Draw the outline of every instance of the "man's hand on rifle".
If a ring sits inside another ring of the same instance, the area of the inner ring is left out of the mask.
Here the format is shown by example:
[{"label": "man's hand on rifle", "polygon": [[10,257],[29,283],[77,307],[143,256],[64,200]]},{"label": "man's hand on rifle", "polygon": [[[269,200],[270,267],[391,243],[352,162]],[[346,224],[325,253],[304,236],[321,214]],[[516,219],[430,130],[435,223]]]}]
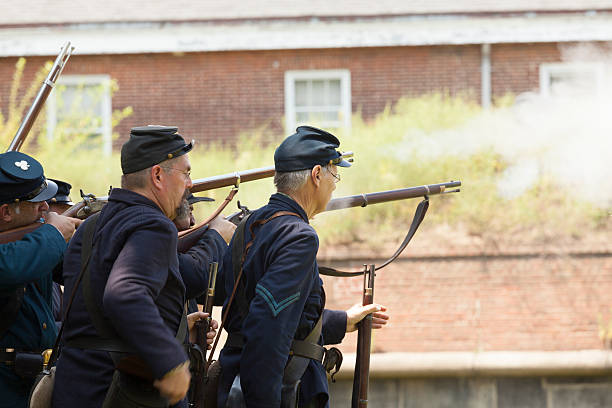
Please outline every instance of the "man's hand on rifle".
[{"label": "man's hand on rifle", "polygon": [[[196,337],[195,322],[200,320],[204,320],[210,316],[206,313],[198,311],[190,314],[187,316],[189,332],[189,340],[192,344],[196,342]],[[210,329],[206,334],[207,348],[210,349],[216,335],[216,331],[218,328],[218,322],[211,318]]]},{"label": "man's hand on rifle", "polygon": [[356,304],[346,311],[347,315],[347,332],[352,332],[357,330],[357,324],[370,313],[372,313],[372,329],[379,329],[386,325],[389,318],[389,314],[385,313],[387,309],[385,306],[377,304],[372,304],[364,306],[360,304]]},{"label": "man's hand on rifle", "polygon": [[58,214],[54,212],[48,212],[44,215],[45,223],[52,225],[62,234],[66,242],[70,240],[76,229],[82,222],[82,220],[75,218],[68,217]]},{"label": "man's hand on rifle", "polygon": [[222,236],[228,245],[232,237],[237,226],[231,222],[226,220],[222,215],[219,215],[210,222],[209,228],[215,230]]}]

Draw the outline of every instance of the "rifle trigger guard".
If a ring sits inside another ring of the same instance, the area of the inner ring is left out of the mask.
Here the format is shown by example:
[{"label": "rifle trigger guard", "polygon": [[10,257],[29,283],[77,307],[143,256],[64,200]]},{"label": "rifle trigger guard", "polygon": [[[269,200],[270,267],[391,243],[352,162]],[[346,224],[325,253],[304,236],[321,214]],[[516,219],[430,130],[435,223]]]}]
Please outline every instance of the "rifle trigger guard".
[{"label": "rifle trigger guard", "polygon": [[368,204],[368,200],[366,194],[362,194],[363,202],[364,203],[360,206],[362,207],[366,207]]}]

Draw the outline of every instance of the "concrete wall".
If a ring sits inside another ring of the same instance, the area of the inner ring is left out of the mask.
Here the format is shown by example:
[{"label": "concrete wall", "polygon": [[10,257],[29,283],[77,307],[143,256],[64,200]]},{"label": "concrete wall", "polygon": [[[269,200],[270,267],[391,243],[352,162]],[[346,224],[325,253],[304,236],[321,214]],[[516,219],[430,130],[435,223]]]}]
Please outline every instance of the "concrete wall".
[{"label": "concrete wall", "polygon": [[[612,376],[595,376],[593,377],[459,377],[437,378],[383,379],[371,381],[368,398],[368,408],[549,408],[602,408],[612,406]],[[331,398],[331,407],[349,407],[351,403],[352,381],[340,381],[330,386]]]}]

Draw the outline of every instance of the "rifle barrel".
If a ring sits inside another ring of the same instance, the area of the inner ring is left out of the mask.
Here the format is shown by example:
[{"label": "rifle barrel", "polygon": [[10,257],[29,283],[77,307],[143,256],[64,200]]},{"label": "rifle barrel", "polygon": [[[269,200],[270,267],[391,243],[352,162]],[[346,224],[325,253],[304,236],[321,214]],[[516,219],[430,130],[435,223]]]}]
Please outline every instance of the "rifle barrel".
[{"label": "rifle barrel", "polygon": [[[368,205],[382,203],[392,201],[421,197],[427,195],[443,194],[447,188],[457,187],[461,186],[461,181],[450,181],[452,182],[419,186],[393,190],[342,197],[332,199],[328,204],[325,211],[330,211],[359,206],[364,207]],[[458,192],[458,189],[448,192]]]},{"label": "rifle barrel", "polygon": [[66,63],[70,57],[74,48],[70,46],[70,42],[66,42],[62,48],[53,65],[48,75],[44,81],[33,103],[22,122],[6,152],[15,151],[19,151],[23,144],[47,98],[54,86]]},{"label": "rifle barrel", "polygon": [[266,167],[253,169],[221,175],[198,179],[192,181],[193,185],[191,192],[193,193],[210,190],[218,188],[237,185],[241,182],[247,182],[275,176],[275,171],[274,166]]}]

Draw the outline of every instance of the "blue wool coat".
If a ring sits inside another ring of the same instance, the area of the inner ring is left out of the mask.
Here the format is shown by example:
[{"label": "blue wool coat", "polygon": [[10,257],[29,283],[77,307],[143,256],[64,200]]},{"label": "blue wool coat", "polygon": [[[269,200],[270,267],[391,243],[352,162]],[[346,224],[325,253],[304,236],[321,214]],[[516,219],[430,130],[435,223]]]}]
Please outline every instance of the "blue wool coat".
[{"label": "blue wool coat", "polygon": [[[7,293],[25,284],[24,298],[16,319],[0,339],[0,349],[13,348],[24,351],[37,351],[52,348],[57,334],[51,307],[52,289],[52,272],[61,262],[66,245],[63,236],[53,225],[42,225],[33,232],[26,235],[19,241],[0,245],[0,292]],[[27,407],[27,399],[33,380],[24,380],[17,376],[10,367],[0,363],[0,407]]]},{"label": "blue wool coat", "polygon": [[[226,325],[228,332],[241,332],[245,340],[244,348],[225,347],[220,353],[220,362],[223,370],[220,382],[218,406],[223,408],[230,388],[236,374],[240,373],[242,390],[248,407],[280,407],[280,402],[283,371],[288,359],[292,339],[303,340],[310,332],[323,312],[323,332],[318,344],[333,344],[342,341],[346,327],[346,313],[342,311],[324,311],[324,294],[316,260],[318,248],[318,238],[301,206],[288,196],[279,193],[272,195],[267,205],[255,211],[246,222],[244,245],[251,241],[250,226],[254,221],[268,218],[278,211],[288,211],[297,213],[299,217],[289,215],[276,218],[255,229],[256,236],[245,260],[243,278],[246,285],[246,295],[251,301],[247,314],[244,318],[238,314],[236,307],[231,306]],[[302,405],[316,397],[320,402],[318,406],[328,406],[328,385],[325,371],[320,363],[311,360],[302,378],[300,400]],[[223,278],[225,294],[231,294],[234,284],[231,253],[234,243],[233,239],[223,261]]]},{"label": "blue wool coat", "polygon": [[[185,287],[179,271],[179,260],[177,254],[177,231],[174,225],[151,200],[136,193],[121,189],[113,189],[98,220],[91,260],[91,286],[93,297],[121,339],[135,350],[147,362],[154,377],[161,378],[166,372],[187,360],[183,346],[175,337],[180,322],[185,300]],[[114,365],[108,353],[94,350],[83,350],[65,346],[57,363],[56,381],[52,404],[57,407],[100,407],[112,380]],[[78,290],[65,329],[63,340],[68,341],[79,336],[95,336],[96,332],[85,306],[82,291]],[[68,248],[64,261],[65,304],[81,268],[82,230],[78,229]],[[183,259],[188,274],[198,273],[196,266],[206,255],[196,249],[192,257]],[[222,238],[214,231],[198,242],[198,247],[210,244],[221,247]],[[207,281],[200,280],[204,287],[193,288],[194,294],[204,290]],[[198,278],[190,275],[190,279],[197,281]]]}]

